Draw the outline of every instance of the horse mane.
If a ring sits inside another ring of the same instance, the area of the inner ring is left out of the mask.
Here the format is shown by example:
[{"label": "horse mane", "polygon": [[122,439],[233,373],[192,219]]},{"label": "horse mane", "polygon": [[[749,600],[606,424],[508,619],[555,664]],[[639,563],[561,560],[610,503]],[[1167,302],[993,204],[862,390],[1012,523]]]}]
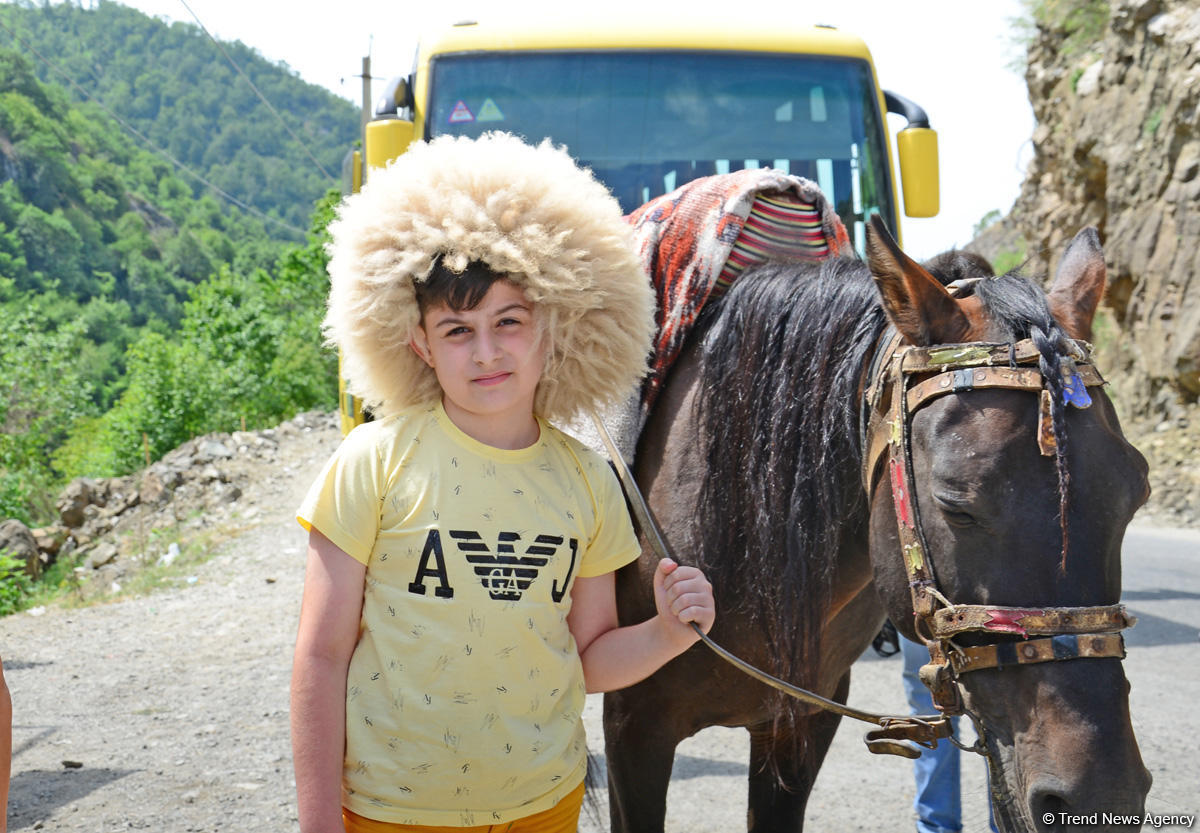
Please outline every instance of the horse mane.
[{"label": "horse mane", "polygon": [[972,252],[956,249],[949,249],[922,263],[923,268],[932,274],[945,286],[955,281],[994,276],[994,271],[989,261],[982,256]]},{"label": "horse mane", "polygon": [[704,387],[697,398],[696,417],[702,435],[711,438],[700,505],[721,509],[701,514],[699,536],[716,555],[703,565],[715,585],[725,587],[753,620],[768,624],[775,674],[811,687],[815,682],[819,661],[819,634],[829,598],[833,558],[844,537],[859,532],[866,521],[866,503],[859,479],[859,404],[864,361],[883,330],[885,319],[867,266],[858,259],[840,258],[817,263],[773,262],[744,273],[721,300],[705,309],[698,327]]}]

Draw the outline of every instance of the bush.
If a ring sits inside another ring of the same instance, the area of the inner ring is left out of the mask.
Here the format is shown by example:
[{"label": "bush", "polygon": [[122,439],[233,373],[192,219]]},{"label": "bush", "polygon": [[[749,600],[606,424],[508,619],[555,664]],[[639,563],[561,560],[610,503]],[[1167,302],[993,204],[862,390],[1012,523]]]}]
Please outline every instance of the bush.
[{"label": "bush", "polygon": [[[1103,38],[1110,16],[1109,0],[1021,0],[1023,14],[1012,21],[1013,40],[1020,52],[1020,56],[1014,56],[1013,69],[1024,73],[1027,51],[1040,29],[1061,33],[1060,54],[1066,59],[1076,59],[1094,52],[1097,44]],[[1071,80],[1072,90],[1079,76],[1073,76]]]},{"label": "bush", "polygon": [[1019,269],[1023,266],[1027,258],[1027,244],[1023,237],[1017,239],[1014,244],[1014,248],[1003,250],[997,253],[993,259],[993,268],[997,274],[1002,274]]},{"label": "bush", "polygon": [[14,518],[28,525],[31,521],[29,510],[29,504],[30,492],[27,479],[17,474],[4,471],[0,471],[0,520]]},{"label": "bush", "polygon": [[191,437],[214,430],[214,423],[220,422],[215,400],[222,398],[215,379],[218,370],[184,344],[172,343],[159,333],[147,332],[126,353],[128,386],[111,410],[100,418],[82,423],[54,460],[73,474],[112,476],[127,473],[144,465],[147,444],[151,459],[156,459]]},{"label": "bush", "polygon": [[79,359],[86,345],[81,322],[71,322],[56,328],[42,311],[22,297],[0,307],[0,315],[5,322],[5,338],[0,340],[0,513],[29,523],[41,520],[50,506],[47,494],[60,475],[46,463],[79,422],[95,412],[91,400],[91,386],[79,373]]},{"label": "bush", "polygon": [[32,590],[33,582],[24,572],[24,564],[18,559],[5,552],[0,554],[0,616],[6,616],[21,610],[25,601]]}]

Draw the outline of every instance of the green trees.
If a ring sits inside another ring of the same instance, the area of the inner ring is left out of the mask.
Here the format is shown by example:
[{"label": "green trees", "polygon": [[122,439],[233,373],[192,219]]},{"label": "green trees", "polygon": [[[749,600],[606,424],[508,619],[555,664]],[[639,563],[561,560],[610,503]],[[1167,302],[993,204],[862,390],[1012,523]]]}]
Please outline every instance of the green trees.
[{"label": "green trees", "polygon": [[[288,245],[266,228],[263,221],[233,208],[224,211],[211,196],[196,200],[191,189],[161,158],[141,149],[108,118],[88,105],[74,106],[61,88],[37,82],[27,61],[19,55],[0,49],[0,69],[8,73],[0,84],[0,275],[12,279],[17,292],[54,293],[82,304],[101,296],[127,304],[133,325],[142,326],[155,319],[177,326],[188,288],[212,274],[222,263],[231,263],[242,249],[240,264],[247,269],[269,265]],[[320,192],[306,201],[308,211]]]},{"label": "green trees", "polygon": [[[336,358],[321,347],[319,328],[327,285],[323,232],[337,198],[328,181],[290,142],[249,91],[233,94],[233,71],[194,27],[173,27],[104,1],[93,11],[68,4],[0,5],[0,19],[78,79],[92,76],[103,89],[107,105],[170,153],[279,222],[233,207],[131,137],[103,109],[38,78],[31,60],[6,47],[12,39],[0,28],[0,515],[37,523],[50,519],[52,495],[73,475],[112,476],[142,465],[146,444],[155,458],[193,435],[270,425],[305,409],[336,404]],[[352,106],[311,87],[238,44],[236,55],[267,94],[305,106],[319,129],[331,169],[352,140],[358,118]],[[307,219],[317,203],[307,236],[289,229]]]},{"label": "green trees", "polygon": [[[60,324],[52,295],[23,296],[0,307],[6,338],[0,341],[0,515],[35,522],[50,510],[50,492],[75,475],[115,476],[142,466],[146,447],[154,459],[191,437],[210,432],[263,427],[313,407],[333,408],[336,394],[336,357],[322,347],[319,329],[327,289],[325,228],[339,195],[331,192],[318,204],[308,242],[286,252],[271,268],[239,273],[227,264],[188,291],[177,329],[130,328],[126,305],[100,297],[74,308],[78,315]],[[118,363],[126,369],[118,378],[111,371]],[[118,357],[117,348],[124,340],[130,343]]]},{"label": "green trees", "polygon": [[0,339],[0,516],[17,518],[27,523],[50,508],[50,500],[46,493],[57,480],[48,465],[50,456],[65,441],[75,426],[96,411],[88,395],[88,386],[81,378],[76,362],[86,341],[79,321],[52,328],[43,310],[9,304],[1,309],[4,337]]},{"label": "green trees", "polygon": [[339,195],[331,192],[318,206],[308,244],[287,252],[272,270],[257,269],[245,276],[227,267],[191,289],[179,330],[170,336],[149,330],[129,347],[126,357],[126,388],[110,410],[99,417],[77,421],[71,434],[54,456],[55,469],[65,476],[77,474],[108,476],[126,473],[143,464],[146,443],[153,459],[192,437],[209,432],[264,427],[308,408],[334,406],[336,390],[336,357],[322,348],[319,330],[327,287],[324,231]]},{"label": "green trees", "polygon": [[[247,83],[196,25],[166,23],[114,2],[102,2],[86,9],[72,2],[34,3],[0,3],[0,20],[24,42],[52,60],[63,76],[39,61],[0,29],[0,46],[25,53],[40,80],[70,87],[69,97],[79,102],[82,94],[67,84],[63,74],[119,115],[154,144],[237,199],[295,227],[305,228],[312,203],[334,183],[309,157],[310,151],[324,169],[336,176],[347,148],[354,142],[359,128],[358,111],[351,103],[301,80],[287,65],[273,64],[239,41],[222,46],[307,145],[307,151],[287,134]],[[0,90],[28,83],[24,76],[10,83],[4,62],[0,58]],[[190,179],[185,185],[196,197],[205,192],[203,184]]]}]

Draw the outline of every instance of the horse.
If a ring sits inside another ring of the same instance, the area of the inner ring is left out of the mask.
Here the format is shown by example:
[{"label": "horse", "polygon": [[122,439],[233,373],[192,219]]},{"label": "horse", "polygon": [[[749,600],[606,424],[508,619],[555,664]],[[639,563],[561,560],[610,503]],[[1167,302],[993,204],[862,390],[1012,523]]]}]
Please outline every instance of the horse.
[{"label": "horse", "polygon": [[[1119,629],[1131,623],[1118,606],[1124,528],[1149,495],[1146,461],[1126,439],[1085,349],[1107,276],[1098,234],[1086,228],[1068,246],[1048,292],[1018,272],[954,282],[951,287],[903,253],[876,216],[867,227],[867,259],[842,257],[817,264],[771,263],[748,271],[702,312],[639,436],[633,474],[679,560],[701,566],[714,584],[718,613],[712,639],[750,663],[842,704],[847,699],[851,666],[888,616],[905,636],[931,646],[931,663],[922,670],[940,708],[968,715],[981,738],[975,749],[987,755],[995,820],[1004,832],[1064,830],[1071,817],[1101,811],[1140,817],[1150,782],[1131,725]],[[840,717],[791,700],[746,676],[699,643],[639,684],[604,695],[603,715],[613,833],[663,831],[674,749],[681,740],[710,725],[745,727],[750,735],[748,831],[802,831],[806,802]],[[617,574],[619,619],[625,625],[654,615],[650,578],[657,556],[649,549]],[[1088,408],[1076,397],[1081,386],[1094,402]],[[1007,386],[990,381],[1001,376],[1025,381]]]}]

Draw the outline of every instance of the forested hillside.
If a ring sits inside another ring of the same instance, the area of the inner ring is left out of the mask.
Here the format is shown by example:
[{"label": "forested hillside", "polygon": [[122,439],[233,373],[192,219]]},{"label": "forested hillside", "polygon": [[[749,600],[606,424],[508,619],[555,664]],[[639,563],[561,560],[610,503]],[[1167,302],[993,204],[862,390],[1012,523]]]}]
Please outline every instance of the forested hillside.
[{"label": "forested hillside", "polygon": [[[357,135],[360,114],[354,105],[319,87],[306,83],[284,65],[271,63],[241,42],[215,44],[198,26],[180,23],[169,24],[114,2],[100,2],[87,10],[70,1],[49,5],[21,0],[0,5],[0,45],[24,53],[41,81],[61,85],[76,102],[87,93],[147,138],[151,144],[233,197],[285,223],[272,225],[271,233],[300,241],[314,200],[337,183],[342,159]],[[289,132],[255,93],[255,87],[286,120]],[[195,197],[208,190],[198,179],[185,178]],[[237,64],[253,86],[228,62],[223,51]]]},{"label": "forested hillside", "polygon": [[[126,472],[199,433],[265,425],[314,406],[331,407],[335,401],[335,359],[320,347],[318,329],[326,289],[324,227],[336,198],[335,187],[298,148],[285,152],[289,136],[242,81],[247,96],[219,50],[194,27],[169,26],[116,4],[102,3],[92,11],[65,4],[43,7],[0,5],[0,521],[9,516],[36,523],[48,516],[55,492],[73,475],[108,476]],[[327,121],[325,155],[332,162],[352,144],[355,108],[305,84],[284,68],[270,65],[240,45],[225,45],[251,75],[286,119],[290,107],[306,102]],[[38,76],[38,55],[49,56],[92,92],[104,81],[103,105]],[[159,151],[202,169],[201,174],[255,203],[246,211],[191,179]],[[336,149],[331,130],[344,121],[350,128]],[[149,147],[110,113],[152,138]],[[269,195],[251,194],[257,181]]]},{"label": "forested hillside", "polygon": [[[167,162],[142,148],[94,106],[73,104],[60,86],[39,84],[24,56],[0,47],[0,255],[0,272],[8,291],[43,296],[76,317],[81,306],[94,328],[109,325],[139,327],[155,321],[163,329],[178,325],[188,288],[212,274],[221,263],[245,270],[270,263],[287,244],[272,236],[261,220],[204,194],[198,199]],[[119,332],[91,332],[99,343],[120,342]]]}]

